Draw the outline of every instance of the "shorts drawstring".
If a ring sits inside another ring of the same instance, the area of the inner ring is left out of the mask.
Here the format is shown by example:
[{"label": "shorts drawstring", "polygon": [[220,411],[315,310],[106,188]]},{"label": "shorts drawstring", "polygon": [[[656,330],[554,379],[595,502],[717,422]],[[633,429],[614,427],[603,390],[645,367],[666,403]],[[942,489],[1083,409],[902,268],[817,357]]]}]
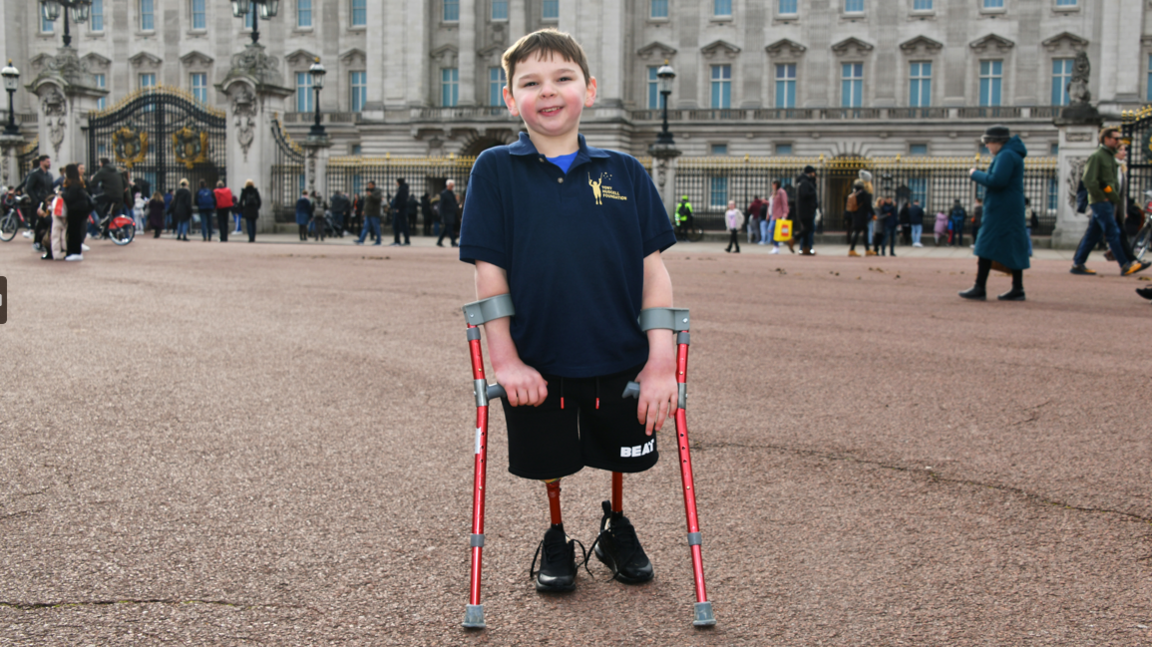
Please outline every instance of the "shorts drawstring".
[{"label": "shorts drawstring", "polygon": [[595,407],[598,411],[600,404],[600,378],[596,376],[595,381]]},{"label": "shorts drawstring", "polygon": [[564,379],[562,376],[560,379],[560,409],[563,410],[564,408]]}]

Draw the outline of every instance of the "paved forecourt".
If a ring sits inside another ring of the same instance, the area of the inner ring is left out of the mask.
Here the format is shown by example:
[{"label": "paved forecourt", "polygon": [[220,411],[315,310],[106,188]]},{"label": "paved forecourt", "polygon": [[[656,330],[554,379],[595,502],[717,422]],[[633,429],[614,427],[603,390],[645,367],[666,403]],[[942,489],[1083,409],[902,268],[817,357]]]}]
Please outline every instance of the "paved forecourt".
[{"label": "paved forecourt", "polygon": [[[733,256],[716,243],[679,244],[665,254],[679,305],[693,310],[688,407],[708,582],[719,625],[710,631],[691,628],[692,584],[676,459],[663,431],[664,459],[648,474],[626,477],[624,505],[656,567],[656,581],[636,588],[613,582],[595,559],[571,596],[536,595],[527,568],[548,521],[544,487],[508,475],[502,412],[493,412],[483,597],[489,630],[464,633],[474,411],[461,305],[473,298],[472,269],[422,237],[405,249],[290,242],[292,236],[261,236],[258,244],[141,239],[122,249],[97,240],[81,263],[42,263],[22,239],[0,245],[0,274],[8,278],[8,322],[0,328],[0,534],[0,645],[99,644],[650,644],[654,645],[1145,644],[1152,642],[1152,542],[1145,338],[1152,307],[1132,291],[1144,283],[1094,254],[1095,278],[1068,275],[1069,252],[1037,249],[1024,303],[966,303],[955,294],[971,285],[975,264],[968,249],[898,248],[896,258],[846,258],[846,247],[821,246],[813,259],[752,246]],[[567,529],[588,547],[594,539],[609,476],[587,470],[562,482]],[[1006,291],[1009,280],[994,272],[988,291]]]}]

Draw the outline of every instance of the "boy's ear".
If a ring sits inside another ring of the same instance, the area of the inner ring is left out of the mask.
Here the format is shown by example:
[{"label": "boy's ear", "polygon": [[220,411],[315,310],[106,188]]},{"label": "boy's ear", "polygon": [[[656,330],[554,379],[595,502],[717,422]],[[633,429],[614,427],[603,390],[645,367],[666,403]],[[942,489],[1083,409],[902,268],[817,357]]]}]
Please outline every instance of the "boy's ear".
[{"label": "boy's ear", "polygon": [[585,107],[592,107],[594,104],[597,92],[597,82],[595,77],[591,77],[588,82],[587,87],[586,98],[584,104]]},{"label": "boy's ear", "polygon": [[506,83],[502,90],[502,95],[506,106],[513,117],[519,117],[520,115],[511,91],[509,85]]}]

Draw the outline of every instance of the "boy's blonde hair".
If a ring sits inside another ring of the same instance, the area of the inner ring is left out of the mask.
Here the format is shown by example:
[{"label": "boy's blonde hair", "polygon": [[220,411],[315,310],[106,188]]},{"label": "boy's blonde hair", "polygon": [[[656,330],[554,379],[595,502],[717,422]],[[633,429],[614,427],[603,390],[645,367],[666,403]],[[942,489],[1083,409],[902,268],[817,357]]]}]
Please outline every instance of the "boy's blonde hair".
[{"label": "boy's blonde hair", "polygon": [[578,65],[583,73],[586,85],[590,80],[591,76],[586,55],[581,45],[569,34],[549,27],[529,34],[521,38],[504,52],[502,62],[510,92],[516,65],[535,54],[546,55],[558,55],[565,59]]}]

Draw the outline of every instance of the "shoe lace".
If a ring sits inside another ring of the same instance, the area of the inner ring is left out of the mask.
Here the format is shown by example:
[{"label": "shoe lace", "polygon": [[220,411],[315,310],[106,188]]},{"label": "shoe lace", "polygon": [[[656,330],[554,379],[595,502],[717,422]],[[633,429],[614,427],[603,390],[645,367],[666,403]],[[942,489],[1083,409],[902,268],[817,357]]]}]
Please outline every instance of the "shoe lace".
[{"label": "shoe lace", "polygon": [[[536,569],[538,558],[542,569],[544,562],[554,563],[566,559],[569,546],[574,552],[576,544],[579,546],[582,559],[581,564],[576,565],[577,571],[582,564],[591,575],[591,571],[587,569],[589,553],[578,539],[566,539],[566,541],[555,542],[549,543],[543,540],[539,543],[530,566],[530,579],[534,579],[540,571]],[[539,559],[542,551],[544,552],[544,559]]]},{"label": "shoe lace", "polygon": [[[613,575],[612,580],[617,580],[620,574],[619,566],[630,562],[639,548],[640,544],[633,525],[623,515],[612,519],[607,528],[602,531],[587,553],[591,555],[606,533],[610,535],[620,557],[613,567]],[[585,561],[585,566],[588,558],[586,554]]]}]

